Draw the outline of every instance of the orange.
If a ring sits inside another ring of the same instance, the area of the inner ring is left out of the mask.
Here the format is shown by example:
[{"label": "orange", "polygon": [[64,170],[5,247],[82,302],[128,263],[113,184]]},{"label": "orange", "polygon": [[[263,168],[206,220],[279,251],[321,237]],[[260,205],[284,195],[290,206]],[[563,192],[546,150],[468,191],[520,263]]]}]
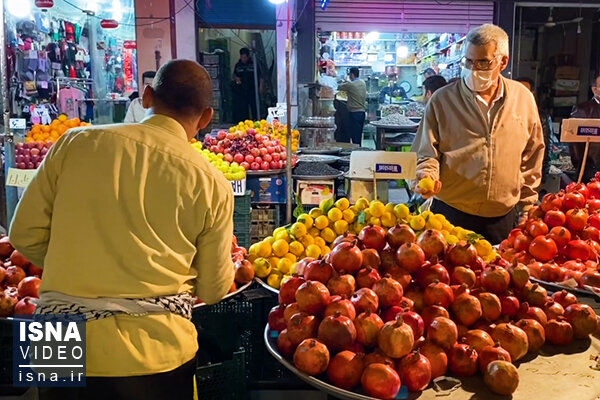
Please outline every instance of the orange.
[{"label": "orange", "polygon": [[50,126],[46,125],[43,125],[42,127],[42,131],[45,132],[49,132],[50,130]]}]

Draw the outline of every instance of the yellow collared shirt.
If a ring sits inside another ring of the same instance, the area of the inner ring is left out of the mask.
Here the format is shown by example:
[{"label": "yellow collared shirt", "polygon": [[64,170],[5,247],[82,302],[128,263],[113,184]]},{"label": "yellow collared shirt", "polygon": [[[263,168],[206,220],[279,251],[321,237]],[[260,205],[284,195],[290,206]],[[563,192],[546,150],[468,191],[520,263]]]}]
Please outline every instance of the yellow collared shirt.
[{"label": "yellow collared shirt", "polygon": [[[41,291],[57,291],[68,295],[93,298],[101,297],[140,298],[191,292],[208,303],[215,303],[225,295],[234,280],[230,251],[233,228],[233,198],[231,186],[221,173],[189,145],[183,127],[172,118],[154,114],[140,123],[89,127],[70,130],[53,146],[23,195],[11,224],[10,235],[12,244],[35,264],[45,266]],[[192,322],[177,315],[167,313],[137,317],[122,315],[89,322],[87,326],[87,375],[92,376],[131,376],[157,373],[171,370],[190,360],[197,351],[196,332]]]}]

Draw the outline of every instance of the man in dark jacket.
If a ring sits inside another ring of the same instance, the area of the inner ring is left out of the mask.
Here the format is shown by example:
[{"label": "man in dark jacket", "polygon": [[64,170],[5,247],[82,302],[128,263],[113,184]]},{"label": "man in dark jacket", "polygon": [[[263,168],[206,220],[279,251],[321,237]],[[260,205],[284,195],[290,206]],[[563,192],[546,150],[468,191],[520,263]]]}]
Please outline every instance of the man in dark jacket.
[{"label": "man in dark jacket", "polygon": [[232,87],[232,91],[234,96],[233,101],[233,118],[235,123],[249,119],[259,120],[257,115],[255,93],[256,90],[254,76],[254,64],[248,48],[242,48],[240,51],[240,58],[234,68]]},{"label": "man in dark jacket", "polygon": [[[592,99],[578,105],[571,114],[571,118],[579,118],[600,119],[600,74],[593,79],[591,86],[591,90],[593,94]],[[590,143],[588,154],[583,180],[587,181],[594,177],[595,172],[600,169],[600,143]],[[573,164],[578,172],[581,168],[585,146],[585,143],[570,143],[570,149],[571,159]]]}]

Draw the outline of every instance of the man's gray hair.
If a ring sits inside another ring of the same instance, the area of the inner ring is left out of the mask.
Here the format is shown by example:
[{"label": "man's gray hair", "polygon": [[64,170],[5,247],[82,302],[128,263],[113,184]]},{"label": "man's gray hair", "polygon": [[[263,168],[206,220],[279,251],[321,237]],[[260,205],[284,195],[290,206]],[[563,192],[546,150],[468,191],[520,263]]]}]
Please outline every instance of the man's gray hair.
[{"label": "man's gray hair", "polygon": [[484,24],[469,31],[466,38],[467,42],[471,43],[478,46],[484,46],[494,42],[496,45],[496,55],[509,56],[509,42],[508,35],[501,27],[491,24]]}]

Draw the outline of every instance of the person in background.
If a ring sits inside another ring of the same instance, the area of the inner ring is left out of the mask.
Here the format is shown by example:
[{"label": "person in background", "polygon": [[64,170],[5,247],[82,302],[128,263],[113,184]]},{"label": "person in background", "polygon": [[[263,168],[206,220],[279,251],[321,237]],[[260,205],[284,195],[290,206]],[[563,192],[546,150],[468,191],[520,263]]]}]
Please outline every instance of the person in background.
[{"label": "person in background", "polygon": [[[590,84],[593,97],[589,100],[576,106],[571,115],[571,118],[581,118],[600,119],[600,75],[596,75],[592,80]],[[589,147],[583,181],[586,182],[593,178],[596,171],[600,170],[600,143],[591,143]],[[583,161],[583,156],[585,148],[585,143],[570,143],[569,148],[573,165],[579,174]]]},{"label": "person in background", "polygon": [[445,86],[447,83],[444,77],[440,75],[434,75],[427,78],[423,83],[423,92],[424,90],[423,99],[423,103],[427,104],[435,92],[439,89]]},{"label": "person in background", "polygon": [[19,203],[10,228],[10,239],[15,248],[36,265],[43,266],[44,276],[36,312],[43,314],[86,314],[86,387],[48,387],[39,389],[40,399],[192,399],[198,346],[196,329],[190,319],[195,296],[210,304],[220,301],[233,284],[234,272],[230,254],[233,231],[233,196],[229,181],[187,143],[198,131],[206,127],[212,119],[211,97],[212,87],[207,71],[194,61],[173,59],[159,69],[152,85],[146,86],[142,98],[148,115],[141,123],[93,126],[68,130],[51,148]]},{"label": "person in background", "polygon": [[[545,148],[542,171],[542,184],[545,182],[550,170],[550,157],[552,146],[552,121],[551,116],[538,106],[538,111],[542,125]],[[532,79],[525,77],[521,77],[516,79],[516,80],[522,84],[535,95],[535,85]]]},{"label": "person in background", "polygon": [[256,101],[255,94],[256,90],[254,76],[254,65],[248,48],[241,48],[239,52],[240,58],[234,67],[232,91],[234,96],[233,103],[233,118],[235,123],[249,119],[258,119],[256,107]]},{"label": "person in background", "polygon": [[346,123],[347,133],[343,139],[344,142],[351,142],[360,146],[362,142],[362,136],[365,119],[365,109],[367,91],[365,82],[359,78],[359,69],[353,66],[349,71],[350,82],[346,82],[339,85],[339,90],[347,93],[347,105],[348,111]]},{"label": "person in background", "polygon": [[[133,94],[130,97],[130,104],[124,119],[123,123],[136,123],[140,122],[144,119],[146,115],[146,111],[142,104],[142,98],[140,98],[138,92],[133,92],[138,94],[138,96],[132,98]],[[147,71],[142,74],[142,89],[149,85],[151,86],[156,73],[153,71]]]},{"label": "person in background", "polygon": [[433,68],[426,68],[424,72],[423,73],[424,79],[426,79],[433,76],[437,75],[437,74]]},{"label": "person in background", "polygon": [[498,26],[485,24],[470,31],[466,39],[466,47],[461,80],[437,90],[430,99],[412,149],[418,154],[417,181],[426,177],[435,181],[433,191],[416,185],[415,191],[425,197],[434,197],[431,211],[445,215],[451,223],[481,234],[493,244],[500,243],[517,224],[518,209],[525,215],[538,199],[536,190],[540,183],[544,147],[543,134],[535,100],[531,92],[518,82],[502,77],[501,72],[507,67],[509,59],[508,35]]}]

